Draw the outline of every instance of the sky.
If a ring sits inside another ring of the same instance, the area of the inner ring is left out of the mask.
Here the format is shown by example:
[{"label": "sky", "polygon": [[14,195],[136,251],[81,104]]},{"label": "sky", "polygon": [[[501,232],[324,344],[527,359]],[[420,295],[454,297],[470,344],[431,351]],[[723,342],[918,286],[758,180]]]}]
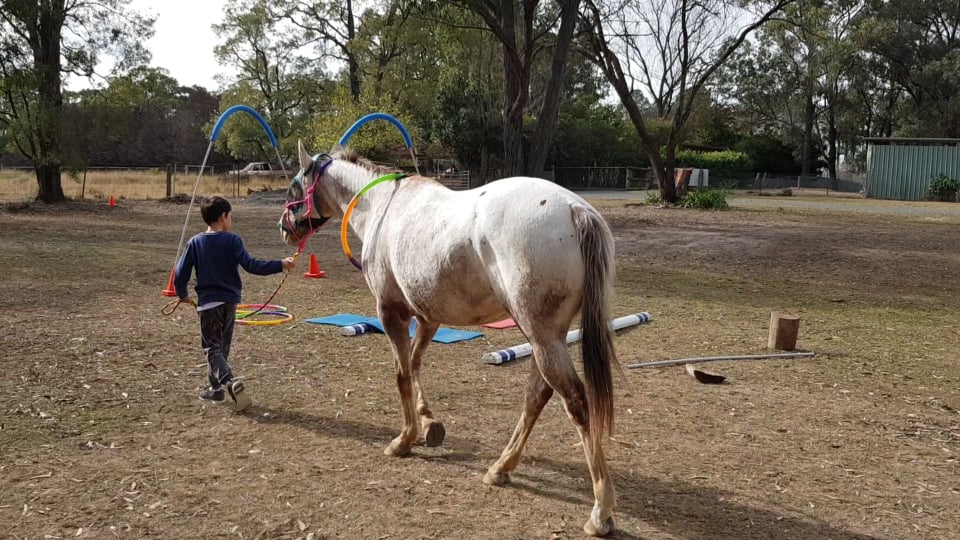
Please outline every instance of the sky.
[{"label": "sky", "polygon": [[135,11],[154,14],[157,18],[154,28],[156,33],[146,44],[152,55],[151,66],[164,68],[183,86],[199,85],[211,90],[218,89],[214,77],[225,70],[216,62],[213,51],[217,40],[210,26],[221,22],[226,0],[132,0],[129,6]]},{"label": "sky", "polygon": [[[216,44],[216,37],[210,26],[221,22],[225,0],[131,0],[128,5],[132,10],[156,16],[154,36],[145,43],[152,54],[150,66],[164,68],[183,86],[200,85],[212,91],[219,89],[214,79],[217,74],[227,71],[216,62],[213,51]],[[66,83],[69,90],[78,90],[91,87],[87,80],[74,77]]]}]

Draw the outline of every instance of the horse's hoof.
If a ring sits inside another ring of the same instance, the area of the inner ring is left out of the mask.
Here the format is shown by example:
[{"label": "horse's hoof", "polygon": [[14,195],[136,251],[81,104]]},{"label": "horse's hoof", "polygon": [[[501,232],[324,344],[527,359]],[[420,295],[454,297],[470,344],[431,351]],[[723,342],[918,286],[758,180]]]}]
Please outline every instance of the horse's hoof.
[{"label": "horse's hoof", "polygon": [[483,482],[488,485],[497,486],[502,486],[508,484],[510,481],[510,473],[496,473],[489,471],[484,475]]},{"label": "horse's hoof", "polygon": [[410,455],[410,446],[402,444],[398,438],[394,440],[386,447],[384,451],[385,455],[395,457],[404,457]]},{"label": "horse's hoof", "polygon": [[591,517],[586,523],[583,528],[584,532],[591,536],[602,537],[611,533],[614,529],[614,522],[612,517],[608,517],[603,523],[598,523],[592,515]]},{"label": "horse's hoof", "polygon": [[425,426],[424,433],[425,431],[424,437],[425,443],[427,447],[438,447],[442,445],[445,435],[445,428],[441,421],[432,421]]}]

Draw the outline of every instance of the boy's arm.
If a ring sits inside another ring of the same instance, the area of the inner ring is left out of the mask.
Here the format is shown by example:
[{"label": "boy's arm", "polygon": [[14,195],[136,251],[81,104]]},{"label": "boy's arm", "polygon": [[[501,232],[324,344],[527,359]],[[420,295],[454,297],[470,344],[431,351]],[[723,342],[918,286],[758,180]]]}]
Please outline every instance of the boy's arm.
[{"label": "boy's arm", "polygon": [[194,252],[192,242],[188,242],[186,249],[175,267],[174,274],[174,286],[177,296],[182,299],[188,298],[187,286],[191,275],[193,271],[194,261],[193,263]]},{"label": "boy's arm", "polygon": [[281,260],[262,260],[252,257],[246,250],[240,237],[236,236],[235,244],[236,254],[241,267],[246,271],[252,274],[261,275],[269,275],[278,273],[283,271],[283,265]]}]

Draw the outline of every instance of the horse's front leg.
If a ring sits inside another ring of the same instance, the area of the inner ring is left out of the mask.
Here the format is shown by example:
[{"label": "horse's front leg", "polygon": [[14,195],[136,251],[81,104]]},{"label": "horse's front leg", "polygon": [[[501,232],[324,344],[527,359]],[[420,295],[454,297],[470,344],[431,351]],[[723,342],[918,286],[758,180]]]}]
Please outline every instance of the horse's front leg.
[{"label": "horse's front leg", "polygon": [[411,316],[407,310],[379,304],[378,311],[384,330],[390,341],[395,359],[397,385],[400,395],[403,418],[403,424],[400,435],[393,440],[385,449],[385,454],[393,456],[404,456],[409,454],[411,446],[418,435],[417,416],[412,386],[413,374],[411,355],[411,341],[409,335],[409,327]]},{"label": "horse's front leg", "polygon": [[421,426],[425,444],[429,447],[441,446],[445,436],[445,429],[442,423],[434,419],[433,413],[424,392],[420,377],[422,358],[433,337],[440,326],[436,323],[423,321],[418,318],[416,332],[414,338],[412,357],[411,363],[414,389],[417,393],[417,411],[420,416]]}]

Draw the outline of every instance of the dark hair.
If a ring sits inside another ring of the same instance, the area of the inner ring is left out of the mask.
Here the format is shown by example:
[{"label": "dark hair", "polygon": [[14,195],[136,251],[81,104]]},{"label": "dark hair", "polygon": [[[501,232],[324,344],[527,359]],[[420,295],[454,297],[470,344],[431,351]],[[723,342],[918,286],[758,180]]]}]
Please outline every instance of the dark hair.
[{"label": "dark hair", "polygon": [[230,212],[231,208],[229,201],[219,196],[214,196],[205,199],[201,205],[201,215],[204,221],[207,225],[211,225],[219,220],[221,216]]}]

